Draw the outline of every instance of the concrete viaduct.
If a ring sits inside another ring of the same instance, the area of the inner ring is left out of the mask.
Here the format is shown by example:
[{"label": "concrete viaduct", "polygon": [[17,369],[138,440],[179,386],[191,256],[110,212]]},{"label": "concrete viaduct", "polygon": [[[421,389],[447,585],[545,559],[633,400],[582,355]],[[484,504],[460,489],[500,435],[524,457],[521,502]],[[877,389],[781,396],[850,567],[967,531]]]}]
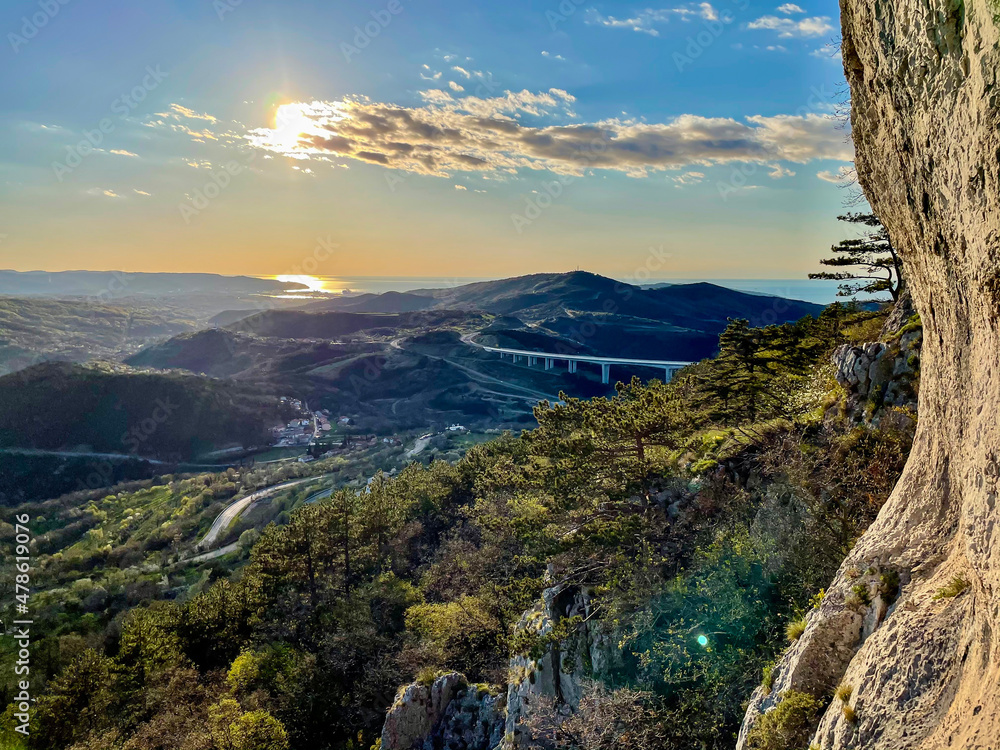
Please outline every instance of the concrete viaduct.
[{"label": "concrete viaduct", "polygon": [[556,361],[566,361],[569,373],[575,373],[580,362],[601,366],[602,383],[606,384],[610,383],[610,369],[612,365],[639,366],[664,369],[664,382],[669,382],[677,371],[693,363],[690,362],[641,359],[600,357],[580,355],[557,354],[499,347],[493,347],[476,344],[487,351],[499,353],[502,357],[511,356],[514,362],[525,361],[529,367],[537,364],[541,359],[544,363],[544,370],[553,370]]}]

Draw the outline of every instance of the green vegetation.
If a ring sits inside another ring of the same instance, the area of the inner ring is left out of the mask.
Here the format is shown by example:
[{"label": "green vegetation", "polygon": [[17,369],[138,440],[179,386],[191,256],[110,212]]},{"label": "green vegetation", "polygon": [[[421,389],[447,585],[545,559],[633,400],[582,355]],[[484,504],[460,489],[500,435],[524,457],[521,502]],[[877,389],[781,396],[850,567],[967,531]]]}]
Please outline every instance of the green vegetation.
[{"label": "green vegetation", "polygon": [[853,687],[849,684],[845,683],[841,683],[837,688],[835,692],[835,698],[846,704],[849,702],[853,692]]},{"label": "green vegetation", "polygon": [[804,615],[789,622],[786,628],[786,637],[789,642],[795,642],[802,636],[808,624]]},{"label": "green vegetation", "polygon": [[46,360],[63,360],[84,361],[98,357],[109,358],[119,354],[134,351],[158,337],[170,336],[193,328],[196,321],[166,307],[102,304],[77,300],[57,300],[34,297],[22,298],[0,297],[0,376]]},{"label": "green vegetation", "polygon": [[[721,357],[692,366],[671,383],[621,383],[612,397],[539,404],[536,429],[471,447],[461,459],[411,465],[391,479],[379,474],[363,493],[341,488],[326,500],[302,505],[311,487],[273,497],[248,560],[189,567],[181,554],[234,494],[304,472],[333,472],[338,459],[281,469],[174,479],[167,485],[135,487],[102,497],[78,496],[31,509],[39,529],[39,681],[38,724],[31,747],[144,750],[163,747],[343,750],[372,747],[400,684],[458,670],[472,683],[504,684],[511,653],[542,649],[579,631],[582,621],[566,617],[548,637],[528,638],[514,627],[552,584],[593,591],[594,615],[588,623],[617,645],[572,722],[553,713],[568,747],[731,748],[743,714],[744,701],[779,654],[784,626],[809,606],[888,495],[904,463],[911,435],[898,428],[855,426],[840,417],[827,365],[830,350],[869,318],[836,306],[819,318],[757,330],[735,320],[724,333]],[[821,705],[811,696],[789,691],[755,728],[752,748],[804,747]],[[232,541],[247,530],[235,524]]]},{"label": "green vegetation", "polygon": [[888,290],[893,301],[898,300],[903,287],[902,262],[891,242],[888,232],[877,217],[872,214],[851,213],[837,217],[842,221],[869,228],[862,237],[847,239],[832,247],[833,257],[819,261],[824,266],[862,268],[860,272],[849,271],[810,273],[809,279],[828,279],[853,282],[840,285],[839,296],[853,297],[858,294],[876,294]]},{"label": "green vegetation", "polygon": [[946,598],[954,598],[963,592],[969,587],[970,583],[965,579],[960,576],[956,576],[945,586],[935,593],[933,599],[938,600]]},{"label": "green vegetation", "polygon": [[147,372],[109,363],[82,365],[48,362],[0,379],[0,446],[52,450],[83,448],[92,452],[156,457],[174,460],[190,460],[217,447],[262,445],[270,441],[269,429],[286,415],[277,398],[248,386],[179,373]]},{"label": "green vegetation", "polygon": [[776,666],[773,662],[764,666],[762,673],[763,678],[761,684],[765,694],[769,695],[772,692],[776,676],[775,671]]},{"label": "green vegetation", "polygon": [[749,750],[787,750],[804,746],[808,740],[823,705],[819,700],[806,693],[795,691],[787,691],[782,695],[781,700],[774,709],[763,714],[748,735],[746,746]]}]

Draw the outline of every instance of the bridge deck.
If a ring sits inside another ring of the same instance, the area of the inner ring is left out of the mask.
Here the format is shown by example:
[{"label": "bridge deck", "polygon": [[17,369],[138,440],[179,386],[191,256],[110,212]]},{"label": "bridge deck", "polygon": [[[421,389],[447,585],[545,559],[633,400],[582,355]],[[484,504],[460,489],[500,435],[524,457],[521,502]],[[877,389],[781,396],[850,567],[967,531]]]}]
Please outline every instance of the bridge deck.
[{"label": "bridge deck", "polygon": [[542,352],[501,347],[480,346],[487,351],[520,356],[528,356],[543,359],[552,359],[566,361],[573,361],[597,364],[612,364],[655,367],[660,368],[681,368],[694,363],[687,361],[671,361],[644,359],[617,358],[582,355],[576,355]]}]

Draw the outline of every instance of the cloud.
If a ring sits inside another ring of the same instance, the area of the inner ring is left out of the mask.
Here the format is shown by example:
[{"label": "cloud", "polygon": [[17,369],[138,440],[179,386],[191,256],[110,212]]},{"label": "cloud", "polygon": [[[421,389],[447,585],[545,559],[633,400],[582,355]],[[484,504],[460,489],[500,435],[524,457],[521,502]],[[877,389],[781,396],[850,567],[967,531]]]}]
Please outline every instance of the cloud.
[{"label": "cloud", "polygon": [[462,75],[467,79],[471,79],[472,75],[469,71],[459,66],[453,66],[452,70]]},{"label": "cloud", "polygon": [[706,177],[705,173],[697,171],[689,171],[679,176],[670,178],[674,183],[678,183],[674,186],[678,187],[685,185],[696,184],[702,182]]},{"label": "cloud", "polygon": [[786,3],[781,5],[777,9],[778,12],[788,15],[797,14],[802,14],[806,12],[803,8],[793,3]]},{"label": "cloud", "polygon": [[141,196],[149,197],[152,195],[151,194],[145,191],[133,188],[133,192]]},{"label": "cloud", "polygon": [[771,164],[767,166],[773,170],[768,173],[769,177],[773,179],[779,179],[793,176],[797,173],[779,164]]},{"label": "cloud", "polygon": [[156,114],[159,117],[178,119],[192,119],[203,120],[213,124],[218,122],[217,118],[207,113],[200,113],[193,110],[182,105],[172,103],[168,112]]},{"label": "cloud", "polygon": [[777,31],[780,38],[805,38],[823,36],[833,31],[833,27],[830,22],[830,17],[823,16],[807,18],[796,21],[788,18],[780,18],[776,16],[764,16],[748,24],[748,29]]},{"label": "cloud", "polygon": [[842,63],[842,56],[840,46],[831,44],[816,49],[810,52],[809,55],[817,58],[839,63]]},{"label": "cloud", "polygon": [[85,191],[89,195],[99,197],[118,198],[122,197],[113,190],[98,188],[92,188]]},{"label": "cloud", "polygon": [[263,129],[249,131],[244,138],[255,148],[299,159],[338,158],[378,164],[391,169],[441,177],[470,172],[499,176],[527,168],[577,176],[591,170],[610,170],[638,177],[654,172],[734,162],[773,163],[777,161],[807,162],[816,159],[852,160],[854,151],[833,119],[816,114],[747,117],[744,121],[728,118],[709,118],[688,114],[660,123],[616,118],[590,123],[527,125],[520,121],[527,115],[545,120],[572,118],[573,96],[561,89],[544,92],[506,92],[501,96],[486,99],[470,96],[455,98],[444,90],[421,91],[425,106],[406,107],[359,98],[295,104],[290,121],[295,123],[294,131]]},{"label": "cloud", "polygon": [[467,191],[467,186],[457,184],[453,186],[456,190],[463,191]]},{"label": "cloud", "polygon": [[653,24],[666,23],[669,19],[669,12],[664,10],[656,10],[648,9],[630,18],[617,18],[613,16],[604,16],[594,9],[589,9],[584,21],[589,25],[596,25],[616,29],[625,29],[658,37],[660,33]]},{"label": "cloud", "polygon": [[453,91],[458,92],[463,92],[465,88],[456,82],[450,80],[449,86]]},{"label": "cloud", "polygon": [[125,150],[118,149],[114,149],[109,152],[112,154],[130,157],[138,158],[138,155],[132,152]]},{"label": "cloud", "polygon": [[671,8],[655,9],[648,8],[637,13],[631,17],[619,18],[612,16],[604,16],[595,9],[589,9],[585,17],[585,23],[589,25],[599,25],[607,28],[626,29],[656,37],[661,34],[655,26],[668,23],[672,17],[678,17],[686,22],[696,17],[714,21],[720,17],[714,7],[708,1],[700,3],[690,3],[685,6]]},{"label": "cloud", "polygon": [[766,50],[771,51],[783,52],[787,52],[787,48],[782,45],[770,45],[766,47]]},{"label": "cloud", "polygon": [[818,172],[816,176],[821,180],[838,185],[843,185],[849,182],[853,176],[853,168],[845,166],[841,166],[836,173],[826,170]]},{"label": "cloud", "polygon": [[553,54],[547,51],[542,51],[541,54],[544,57],[556,60],[565,62],[566,58],[561,55],[557,54]]},{"label": "cloud", "polygon": [[212,165],[210,161],[185,160],[185,163],[189,166],[195,168],[206,168],[211,169]]}]

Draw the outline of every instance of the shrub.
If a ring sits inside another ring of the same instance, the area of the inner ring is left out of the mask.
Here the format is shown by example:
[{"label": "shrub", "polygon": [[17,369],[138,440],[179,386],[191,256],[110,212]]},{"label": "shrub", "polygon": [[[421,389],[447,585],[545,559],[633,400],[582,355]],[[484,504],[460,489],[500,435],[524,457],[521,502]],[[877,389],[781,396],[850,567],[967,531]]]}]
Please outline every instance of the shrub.
[{"label": "shrub", "polygon": [[788,623],[786,627],[786,636],[788,641],[792,643],[796,641],[802,636],[806,629],[807,624],[805,616],[803,616]]},{"label": "shrub", "polygon": [[960,576],[956,576],[945,586],[943,587],[934,595],[933,600],[939,600],[945,598],[953,598],[959,595],[969,587],[970,583]]},{"label": "shrub", "polygon": [[848,703],[853,692],[853,688],[850,684],[842,683],[836,688],[835,697],[844,703]]},{"label": "shrub", "polygon": [[821,702],[809,694],[797,691],[787,691],[778,706],[762,715],[748,734],[746,747],[750,750],[787,750],[804,746],[812,732],[814,724],[823,706]]},{"label": "shrub", "polygon": [[763,675],[762,686],[766,694],[769,695],[772,691],[776,677],[775,672],[776,665],[772,663],[767,665],[763,668]]}]

